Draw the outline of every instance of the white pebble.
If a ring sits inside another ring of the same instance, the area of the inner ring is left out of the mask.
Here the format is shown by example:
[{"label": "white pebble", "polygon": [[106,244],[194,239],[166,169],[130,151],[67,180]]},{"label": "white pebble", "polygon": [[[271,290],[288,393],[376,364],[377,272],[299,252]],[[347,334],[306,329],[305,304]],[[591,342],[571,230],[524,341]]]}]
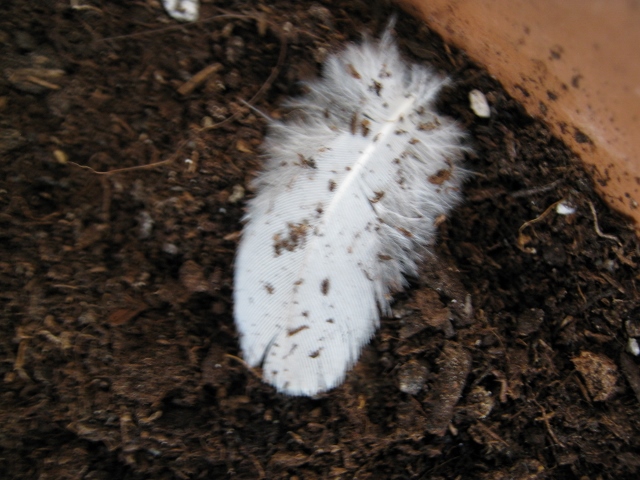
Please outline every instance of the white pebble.
[{"label": "white pebble", "polygon": [[240,185],[234,185],[232,191],[232,192],[228,199],[229,203],[236,203],[244,198],[245,194],[245,189]]},{"label": "white pebble", "polygon": [[571,215],[575,213],[576,212],[576,208],[569,204],[563,201],[557,204],[556,209],[557,214],[562,215]]},{"label": "white pebble", "polygon": [[175,244],[171,243],[164,243],[162,247],[163,252],[164,252],[170,255],[177,255],[179,251],[178,247]]},{"label": "white pebble", "polygon": [[149,213],[143,210],[138,216],[139,230],[139,238],[144,239],[149,238],[152,232],[155,223],[153,219]]},{"label": "white pebble", "polygon": [[637,340],[634,338],[630,338],[628,342],[628,351],[635,356],[636,356],[640,355],[640,347]]},{"label": "white pebble", "polygon": [[192,22],[197,20],[199,16],[199,0],[162,0],[163,5],[169,15],[173,18],[180,21]]},{"label": "white pebble", "polygon": [[471,110],[479,117],[484,118],[489,118],[491,114],[491,110],[488,102],[485,96],[480,90],[474,89],[469,92],[469,98]]}]

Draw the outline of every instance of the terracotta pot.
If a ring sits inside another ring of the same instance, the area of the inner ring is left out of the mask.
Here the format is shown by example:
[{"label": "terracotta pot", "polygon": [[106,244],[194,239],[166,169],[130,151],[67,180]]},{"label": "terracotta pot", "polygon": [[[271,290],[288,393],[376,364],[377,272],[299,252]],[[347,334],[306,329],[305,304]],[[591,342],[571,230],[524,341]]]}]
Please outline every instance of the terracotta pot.
[{"label": "terracotta pot", "polygon": [[543,119],[582,159],[590,169],[603,197],[614,208],[632,217],[640,229],[640,62],[638,51],[640,44],[640,2],[633,0],[567,0],[560,2],[552,0],[527,1],[523,0],[397,0],[411,13],[421,18],[447,41],[465,50],[473,60],[482,65],[501,82],[509,93],[523,104],[531,115]]}]

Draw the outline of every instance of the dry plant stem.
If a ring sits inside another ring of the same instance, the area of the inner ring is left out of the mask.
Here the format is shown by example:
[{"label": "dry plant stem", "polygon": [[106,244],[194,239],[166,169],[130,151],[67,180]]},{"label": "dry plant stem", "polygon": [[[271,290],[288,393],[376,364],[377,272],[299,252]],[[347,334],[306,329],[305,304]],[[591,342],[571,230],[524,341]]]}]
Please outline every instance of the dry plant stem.
[{"label": "dry plant stem", "polygon": [[258,473],[257,479],[260,480],[266,478],[266,474],[264,469],[255,455],[252,455],[247,449],[243,447],[242,450],[251,461],[256,469]]},{"label": "dry plant stem", "polygon": [[70,0],[70,7],[74,10],[89,10],[97,12],[101,14],[103,16],[104,12],[98,8],[94,6],[80,4],[80,0]]},{"label": "dry plant stem", "polygon": [[605,234],[600,230],[599,224],[596,211],[594,206],[591,201],[587,201],[589,204],[591,212],[593,216],[594,222],[594,228],[598,236],[604,238],[614,241],[619,245],[622,246],[621,242],[616,236]]},{"label": "dry plant stem", "polygon": [[518,238],[517,245],[520,250],[526,253],[535,253],[535,249],[528,249],[524,246],[529,242],[524,240],[526,237],[523,236],[524,229],[534,224],[539,222],[545,218],[556,206],[562,202],[562,200],[558,200],[560,201],[555,202],[544,211],[541,215],[534,219],[528,221],[522,224],[518,231]]},{"label": "dry plant stem", "polygon": [[[599,237],[608,239],[614,241],[619,245],[622,246],[622,244],[616,236],[605,234],[600,230],[599,224],[596,211],[594,206],[591,201],[587,200],[593,217],[594,223],[594,228],[596,233]],[[556,206],[560,204],[564,200],[561,200],[554,203],[545,210],[541,215],[534,219],[526,222],[519,228],[519,238],[521,238],[523,230],[527,227],[539,222],[545,218]],[[522,250],[522,245],[518,247]]]},{"label": "dry plant stem", "polygon": [[255,377],[259,380],[262,380],[260,375],[258,375],[250,365],[241,358],[237,356],[230,354],[225,354],[226,357],[236,361],[237,362],[243,365],[246,369],[248,371]]},{"label": "dry plant stem", "polygon": [[504,444],[502,445],[508,446],[509,444],[501,437],[490,428],[482,423],[478,423],[477,425],[479,429],[483,431],[493,439],[498,442]]},{"label": "dry plant stem", "polygon": [[26,351],[28,343],[28,339],[22,339],[19,344],[18,350],[14,364],[14,369],[17,373],[20,378],[27,381],[31,381],[29,376],[24,369],[26,355]]},{"label": "dry plant stem", "polygon": [[563,201],[561,200],[554,203],[550,206],[539,216],[522,224],[522,225],[519,229],[519,234],[521,234],[523,230],[527,227],[539,222],[540,221],[544,219],[551,211],[554,208],[560,203]]},{"label": "dry plant stem", "polygon": [[543,421],[548,432],[550,436],[557,445],[564,448],[564,445],[558,438],[555,434],[550,424],[549,420],[555,416],[555,413],[546,413],[545,409],[537,402],[535,402],[539,407],[541,411],[542,415],[534,420],[539,421]]},{"label": "dry plant stem", "polygon": [[[96,175],[103,175],[107,176],[119,173],[123,173],[132,171],[137,170],[144,170],[156,168],[159,166],[172,163],[178,155],[174,154],[171,158],[161,161],[150,164],[130,167],[126,167],[105,172],[98,171],[88,166],[69,161],[68,163],[82,169],[87,170]],[[185,143],[186,145],[186,140],[178,149],[178,154]]]},{"label": "dry plant stem", "polygon": [[546,185],[540,187],[536,187],[531,189],[521,190],[512,193],[509,195],[513,198],[518,198],[537,194],[546,192],[551,190],[561,183],[562,183],[563,179],[559,179]]},{"label": "dry plant stem", "polygon": [[33,76],[28,76],[24,79],[36,85],[38,85],[51,90],[59,90],[61,87],[58,85],[52,83],[40,78]]},{"label": "dry plant stem", "polygon": [[222,64],[218,63],[213,64],[209,65],[195,74],[187,81],[181,86],[177,90],[181,95],[185,96],[190,94],[208,78],[215,73],[219,71],[223,68]]},{"label": "dry plant stem", "polygon": [[170,163],[174,160],[174,156],[172,158],[158,162],[146,165],[130,167],[126,167],[105,172],[97,171],[90,167],[73,162],[67,162],[70,164],[83,169],[87,170],[96,175],[103,175],[108,176],[114,174],[128,172],[136,170],[143,170],[155,168],[164,164]]},{"label": "dry plant stem", "polygon": [[9,206],[6,211],[19,210],[22,215],[32,221],[33,225],[41,224],[45,224],[49,223],[63,214],[60,212],[54,212],[39,218],[34,216],[29,207],[28,204],[24,198],[19,196],[12,196]]}]

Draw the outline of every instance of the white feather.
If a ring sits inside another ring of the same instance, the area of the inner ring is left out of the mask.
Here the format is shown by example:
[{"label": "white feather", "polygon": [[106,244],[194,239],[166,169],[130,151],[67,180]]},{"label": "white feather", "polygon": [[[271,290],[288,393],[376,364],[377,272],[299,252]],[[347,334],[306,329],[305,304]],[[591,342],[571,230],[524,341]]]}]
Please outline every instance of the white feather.
[{"label": "white feather", "polygon": [[458,203],[464,172],[456,165],[466,148],[461,144],[463,133],[454,123],[433,111],[435,96],[446,81],[425,67],[404,64],[388,30],[379,43],[368,41],[359,46],[352,45],[327,60],[322,80],[308,84],[309,93],[288,105],[301,110],[303,119],[288,123],[273,122],[265,143],[268,160],[264,172],[255,180],[256,197],[250,201],[236,261],[234,302],[236,322],[244,358],[250,366],[262,365],[264,380],[281,392],[293,395],[313,395],[339,385],[379,325],[379,312],[389,313],[390,293],[404,287],[404,274],[415,274],[418,262],[435,236],[434,220]]}]

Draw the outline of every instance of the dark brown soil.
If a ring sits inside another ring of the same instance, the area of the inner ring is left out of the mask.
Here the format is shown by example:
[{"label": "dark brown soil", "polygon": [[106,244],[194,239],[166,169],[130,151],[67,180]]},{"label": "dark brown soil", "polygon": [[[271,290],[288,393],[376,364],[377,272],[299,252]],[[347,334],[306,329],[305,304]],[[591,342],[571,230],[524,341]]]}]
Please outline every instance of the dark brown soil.
[{"label": "dark brown soil", "polygon": [[[201,23],[177,26],[153,1],[3,0],[0,11],[0,476],[5,479],[370,478],[527,478],[636,478],[640,469],[640,362],[626,351],[630,336],[640,336],[637,282],[638,242],[628,222],[602,205],[576,158],[463,54],[446,46],[425,27],[401,14],[396,29],[403,52],[415,61],[429,62],[456,80],[439,107],[467,127],[476,153],[467,160],[474,174],[466,186],[466,203],[442,224],[436,253],[407,292],[396,296],[394,318],[387,318],[344,385],[316,399],[280,396],[240,361],[231,300],[234,254],[250,180],[261,166],[260,147],[266,124],[258,110],[277,117],[282,99],[301,92],[297,81],[317,76],[324,56],[367,32],[378,34],[391,14],[388,5],[369,1],[211,1],[204,3]],[[494,112],[489,120],[478,119],[469,109],[467,94],[474,87],[486,93]],[[556,201],[576,206],[574,215],[557,214]],[[208,67],[200,84],[193,76]]]}]

